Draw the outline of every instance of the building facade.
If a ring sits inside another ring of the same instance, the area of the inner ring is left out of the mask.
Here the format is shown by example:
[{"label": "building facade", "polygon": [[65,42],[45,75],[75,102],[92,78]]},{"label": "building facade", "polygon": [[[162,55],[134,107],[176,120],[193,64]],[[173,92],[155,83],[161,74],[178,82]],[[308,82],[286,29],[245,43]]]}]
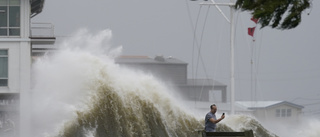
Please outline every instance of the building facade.
[{"label": "building facade", "polygon": [[302,112],[303,106],[295,104],[290,102],[284,101],[237,101],[236,104],[246,108],[251,111],[251,115],[255,116],[259,121],[266,122],[276,122],[292,124],[299,122],[300,118],[303,113]]},{"label": "building facade", "polygon": [[0,62],[1,66],[0,71],[0,84],[1,88],[0,93],[20,93],[24,89],[30,89],[30,80],[31,76],[30,72],[31,64],[31,42],[29,37],[30,35],[30,17],[31,13],[29,0],[0,0],[0,53],[1,57]]},{"label": "building facade", "polygon": [[[31,80],[31,62],[32,44],[41,41],[47,41],[46,38],[33,38],[31,34],[31,18],[35,16],[41,12],[43,8],[44,0],[0,0],[0,136],[14,137],[19,136],[26,135],[28,131],[28,120],[30,115],[26,108],[30,107],[28,105],[30,101],[30,94],[31,86],[30,88]],[[54,41],[54,39],[50,39],[49,41]]]}]

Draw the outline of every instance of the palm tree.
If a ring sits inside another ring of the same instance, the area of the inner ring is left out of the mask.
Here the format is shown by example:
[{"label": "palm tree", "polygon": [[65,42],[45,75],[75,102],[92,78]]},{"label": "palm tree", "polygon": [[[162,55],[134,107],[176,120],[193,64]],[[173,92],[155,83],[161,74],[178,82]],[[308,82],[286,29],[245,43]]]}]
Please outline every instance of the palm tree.
[{"label": "palm tree", "polygon": [[[261,28],[266,27],[264,26],[269,26],[273,28],[282,29],[282,30],[295,28],[296,27],[300,24],[301,20],[301,15],[303,11],[311,7],[311,0],[237,0],[236,3],[235,8],[244,11],[250,11],[254,18],[259,19],[258,23],[261,24]],[[284,20],[282,18],[285,16]]]}]

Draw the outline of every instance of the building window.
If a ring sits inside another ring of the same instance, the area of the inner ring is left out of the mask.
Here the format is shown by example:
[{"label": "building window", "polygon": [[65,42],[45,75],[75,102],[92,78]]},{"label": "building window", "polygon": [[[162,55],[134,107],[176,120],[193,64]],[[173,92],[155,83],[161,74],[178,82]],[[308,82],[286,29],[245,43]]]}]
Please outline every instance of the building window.
[{"label": "building window", "polygon": [[276,109],[276,117],[291,117],[291,109]]},{"label": "building window", "polygon": [[0,50],[0,86],[8,86],[8,50]]},{"label": "building window", "polygon": [[281,115],[280,109],[276,109],[276,117],[280,117]]},{"label": "building window", "polygon": [[281,117],[286,117],[286,109],[281,109]]},{"label": "building window", "polygon": [[291,117],[291,109],[287,109],[287,114],[286,115],[287,117]]},{"label": "building window", "polygon": [[19,36],[20,34],[20,0],[0,0],[0,36]]}]

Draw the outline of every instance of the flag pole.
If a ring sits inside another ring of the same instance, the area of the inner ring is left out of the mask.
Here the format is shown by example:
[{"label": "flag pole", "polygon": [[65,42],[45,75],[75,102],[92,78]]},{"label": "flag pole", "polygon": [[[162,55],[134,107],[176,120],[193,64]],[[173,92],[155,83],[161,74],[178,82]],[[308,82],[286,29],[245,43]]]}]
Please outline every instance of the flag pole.
[{"label": "flag pole", "polygon": [[231,114],[235,114],[234,106],[235,102],[235,91],[234,87],[235,83],[234,70],[234,35],[235,31],[234,18],[234,14],[235,10],[232,5],[231,7],[230,5],[230,43],[231,51],[230,49],[231,59],[231,70],[230,74],[231,72],[230,81],[230,86],[231,96],[230,94],[231,102]]}]

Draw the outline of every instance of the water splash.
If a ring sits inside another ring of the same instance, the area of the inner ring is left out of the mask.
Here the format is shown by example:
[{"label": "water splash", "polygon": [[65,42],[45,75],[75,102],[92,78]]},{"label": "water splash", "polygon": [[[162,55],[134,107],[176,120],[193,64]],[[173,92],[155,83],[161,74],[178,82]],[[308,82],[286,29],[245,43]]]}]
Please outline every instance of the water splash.
[{"label": "water splash", "polygon": [[[35,82],[33,93],[33,125],[34,132],[32,136],[92,137],[111,136],[159,136],[163,137],[188,136],[197,136],[197,129],[203,129],[204,124],[203,118],[197,118],[190,113],[182,108],[173,98],[170,93],[175,91],[170,89],[163,83],[151,75],[142,72],[130,70],[115,64],[113,59],[121,53],[121,47],[112,49],[108,42],[111,38],[111,31],[107,30],[102,31],[94,35],[85,30],[81,30],[76,36],[62,44],[60,51],[51,56],[41,58],[34,64]],[[255,134],[262,136],[275,136],[266,130],[255,120],[251,117],[239,116],[231,116],[219,125],[217,131],[242,131],[248,129],[254,129]]]},{"label": "water splash", "polygon": [[[223,120],[221,124],[225,124],[226,126],[230,128],[234,131],[240,131],[253,130],[254,134],[255,137],[274,137],[278,136],[269,131],[260,124],[258,120],[257,120],[253,117],[246,115],[236,115],[229,117],[230,118]],[[221,127],[223,128],[219,130],[222,131],[226,131],[223,129],[229,129],[223,126]]]}]

